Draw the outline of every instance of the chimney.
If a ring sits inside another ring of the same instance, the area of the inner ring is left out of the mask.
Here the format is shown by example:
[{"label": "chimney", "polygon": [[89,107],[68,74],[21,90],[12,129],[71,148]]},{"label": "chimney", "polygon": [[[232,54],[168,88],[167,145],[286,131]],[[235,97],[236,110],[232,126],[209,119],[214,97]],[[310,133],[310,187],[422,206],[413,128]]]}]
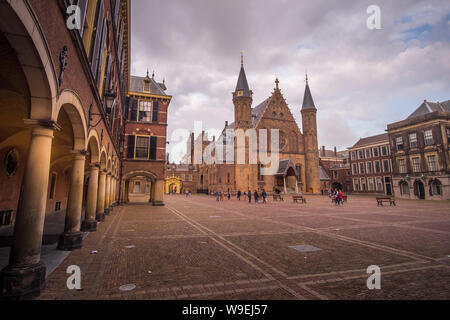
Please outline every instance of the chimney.
[{"label": "chimney", "polygon": [[335,145],[334,150],[334,154],[336,158],[337,156],[337,149]]},{"label": "chimney", "polygon": [[227,122],[229,121],[225,121],[225,128],[227,128],[229,123]]},{"label": "chimney", "polygon": [[322,146],[322,157],[325,157],[325,146]]}]

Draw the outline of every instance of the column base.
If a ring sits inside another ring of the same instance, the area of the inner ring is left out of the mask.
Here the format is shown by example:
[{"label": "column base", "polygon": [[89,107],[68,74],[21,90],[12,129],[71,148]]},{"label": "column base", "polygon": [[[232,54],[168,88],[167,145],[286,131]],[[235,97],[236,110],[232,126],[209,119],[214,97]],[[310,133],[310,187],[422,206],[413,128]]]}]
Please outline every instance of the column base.
[{"label": "column base", "polygon": [[82,233],[80,232],[77,232],[73,233],[64,233],[60,235],[57,250],[70,251],[82,248]]},{"label": "column base", "polygon": [[162,201],[153,201],[152,204],[154,206],[165,206],[164,202]]},{"label": "column base", "polygon": [[97,221],[95,220],[85,220],[82,225],[82,231],[85,232],[93,232],[97,231]]},{"label": "column base", "polygon": [[46,266],[41,262],[37,264],[28,266],[17,267],[19,266],[8,266],[1,271],[0,276],[0,300],[19,300],[32,299],[39,296],[41,292],[45,287]]},{"label": "column base", "polygon": [[104,214],[107,215],[109,215],[111,210],[109,209],[111,208],[105,208],[104,210]]},{"label": "column base", "polygon": [[104,213],[97,213],[96,216],[96,221],[101,222],[105,220],[105,216]]}]

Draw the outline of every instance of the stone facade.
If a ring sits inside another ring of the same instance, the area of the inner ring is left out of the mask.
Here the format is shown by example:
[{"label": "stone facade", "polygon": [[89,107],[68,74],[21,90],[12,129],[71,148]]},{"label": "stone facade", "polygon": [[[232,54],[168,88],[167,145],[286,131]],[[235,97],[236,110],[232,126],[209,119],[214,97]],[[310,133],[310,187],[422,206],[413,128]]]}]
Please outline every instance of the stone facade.
[{"label": "stone facade", "polygon": [[417,109],[407,119],[388,125],[388,131],[393,163],[393,184],[396,196],[409,199],[446,200],[450,199],[450,163],[449,159],[450,127],[450,101],[439,103],[424,101],[422,105]]},{"label": "stone facade", "polygon": [[[239,144],[235,143],[232,163],[216,163],[208,164],[203,161],[198,167],[198,191],[208,193],[219,191],[225,192],[229,190],[234,193],[238,191],[259,190],[265,189],[269,193],[277,190],[281,192],[292,193],[308,192],[316,194],[320,193],[319,162],[317,137],[316,110],[307,82],[302,110],[303,134],[300,130],[281,92],[278,79],[276,81],[276,86],[271,96],[252,109],[253,93],[249,88],[242,63],[236,90],[233,94],[233,101],[235,113],[234,123],[230,124],[226,121],[221,136],[216,140],[214,136],[211,142],[204,133],[195,138],[192,134],[188,157],[195,163],[198,163],[199,157],[195,150],[202,150],[202,155],[207,148],[226,148],[227,142],[227,131],[235,134],[231,139],[237,140],[239,129],[246,133],[248,129],[255,129],[257,139],[261,129],[268,129],[268,142],[270,139],[271,129],[279,129],[279,163],[275,165],[278,169],[274,174],[262,175],[263,163],[250,163],[249,142],[250,137],[245,137],[245,143],[237,149]],[[245,162],[238,165],[238,155],[241,150],[245,150]],[[270,158],[271,153],[269,141],[267,151]],[[261,151],[258,144],[257,152]]]}]

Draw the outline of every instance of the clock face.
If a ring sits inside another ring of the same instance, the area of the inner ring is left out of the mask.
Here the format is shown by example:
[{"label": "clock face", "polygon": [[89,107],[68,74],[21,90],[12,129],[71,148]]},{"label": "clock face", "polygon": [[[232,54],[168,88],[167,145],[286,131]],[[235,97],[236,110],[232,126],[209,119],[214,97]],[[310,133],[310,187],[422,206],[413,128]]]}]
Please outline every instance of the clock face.
[{"label": "clock face", "polygon": [[286,137],[284,133],[280,131],[279,134],[279,149],[280,151],[284,149],[287,143]]}]

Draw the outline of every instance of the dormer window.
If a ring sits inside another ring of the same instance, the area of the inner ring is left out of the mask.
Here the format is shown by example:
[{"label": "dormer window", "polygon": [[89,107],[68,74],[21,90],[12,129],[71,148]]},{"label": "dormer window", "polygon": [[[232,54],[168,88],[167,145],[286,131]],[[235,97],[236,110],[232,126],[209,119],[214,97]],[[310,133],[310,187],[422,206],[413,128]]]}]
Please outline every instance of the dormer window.
[{"label": "dormer window", "polygon": [[146,92],[150,93],[150,81],[146,80],[144,80],[143,89],[144,92]]}]

